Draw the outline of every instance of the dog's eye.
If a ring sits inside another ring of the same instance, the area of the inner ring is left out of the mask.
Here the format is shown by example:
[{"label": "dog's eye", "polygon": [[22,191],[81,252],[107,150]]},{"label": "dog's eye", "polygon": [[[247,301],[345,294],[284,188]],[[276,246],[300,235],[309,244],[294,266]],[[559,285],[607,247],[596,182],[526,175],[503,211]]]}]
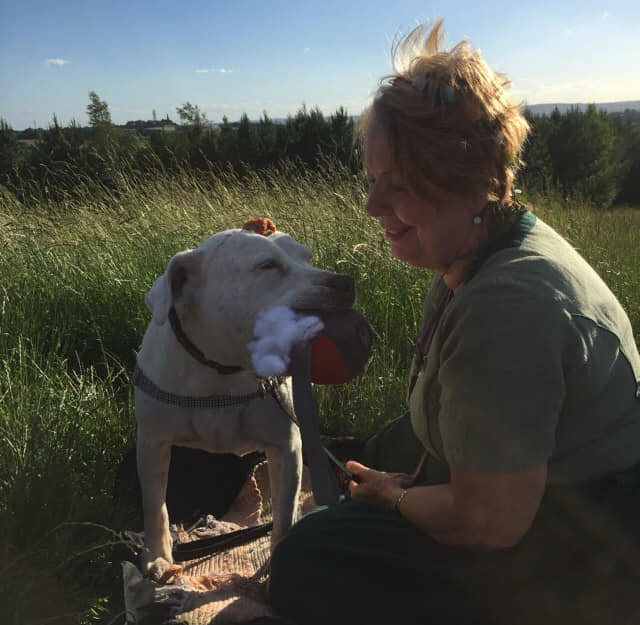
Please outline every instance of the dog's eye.
[{"label": "dog's eye", "polygon": [[270,259],[261,262],[256,265],[256,269],[262,270],[266,270],[277,269],[280,267],[276,261]]}]

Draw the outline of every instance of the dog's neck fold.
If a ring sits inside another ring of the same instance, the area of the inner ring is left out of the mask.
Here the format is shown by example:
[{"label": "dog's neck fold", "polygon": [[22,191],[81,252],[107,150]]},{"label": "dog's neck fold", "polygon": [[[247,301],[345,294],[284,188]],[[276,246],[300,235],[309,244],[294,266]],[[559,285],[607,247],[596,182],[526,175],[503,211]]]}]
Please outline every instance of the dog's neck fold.
[{"label": "dog's neck fold", "polygon": [[204,366],[188,353],[178,341],[168,323],[160,325],[152,323],[147,329],[137,356],[138,365],[155,385],[167,392],[171,393],[196,397],[203,397],[214,394],[239,394],[252,392],[256,387],[255,374],[248,370],[228,375],[221,374],[211,368]]},{"label": "dog's neck fold", "polygon": [[182,346],[193,358],[204,366],[210,368],[223,375],[228,375],[241,373],[245,368],[235,365],[226,365],[217,361],[207,358],[203,352],[194,344],[184,331],[174,307],[172,306],[169,312],[168,319],[173,332],[177,340]]}]

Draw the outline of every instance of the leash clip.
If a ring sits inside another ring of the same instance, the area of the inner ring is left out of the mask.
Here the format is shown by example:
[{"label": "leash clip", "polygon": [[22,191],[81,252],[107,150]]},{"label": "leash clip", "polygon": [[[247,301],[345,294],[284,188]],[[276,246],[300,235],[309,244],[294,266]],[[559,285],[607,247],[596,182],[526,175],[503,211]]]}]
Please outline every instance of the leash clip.
[{"label": "leash clip", "polygon": [[259,383],[258,392],[261,399],[265,399],[270,394],[274,399],[280,403],[279,393],[278,390],[284,379],[280,376],[274,376],[276,377],[261,378]]}]

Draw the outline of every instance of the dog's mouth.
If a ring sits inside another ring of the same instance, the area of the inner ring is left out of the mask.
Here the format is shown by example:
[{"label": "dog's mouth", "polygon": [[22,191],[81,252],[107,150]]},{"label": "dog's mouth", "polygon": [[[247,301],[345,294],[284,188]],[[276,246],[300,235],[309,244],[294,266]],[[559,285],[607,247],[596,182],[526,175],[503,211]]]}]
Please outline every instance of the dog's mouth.
[{"label": "dog's mouth", "polygon": [[305,315],[315,315],[319,317],[329,313],[335,313],[346,312],[352,309],[354,300],[346,298],[337,298],[331,299],[312,296],[306,298],[300,299],[293,303],[291,308],[296,312]]},{"label": "dog's mouth", "polygon": [[296,311],[303,314],[318,314],[330,311],[346,311],[352,309],[355,302],[355,291],[337,291],[323,287],[316,287],[308,290],[304,293],[300,294],[291,304],[291,308]]},{"label": "dog's mouth", "polygon": [[303,314],[311,314],[320,318],[324,326],[323,330],[312,342],[312,378],[314,382],[324,384],[332,384],[345,382],[362,373],[370,354],[372,339],[372,329],[362,314],[353,308],[339,310],[329,310],[323,309],[305,310]]},{"label": "dog's mouth", "polygon": [[295,310],[304,314],[316,314],[327,311],[345,311],[351,308],[355,301],[355,287],[353,278],[345,274],[340,274],[323,272],[322,280],[312,285],[298,296],[291,306]]}]

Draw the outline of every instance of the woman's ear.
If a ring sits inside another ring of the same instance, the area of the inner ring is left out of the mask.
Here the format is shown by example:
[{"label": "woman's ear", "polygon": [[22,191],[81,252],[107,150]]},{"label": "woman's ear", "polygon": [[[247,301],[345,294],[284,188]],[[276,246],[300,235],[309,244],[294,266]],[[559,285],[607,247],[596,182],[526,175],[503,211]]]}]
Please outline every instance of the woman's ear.
[{"label": "woman's ear", "polygon": [[157,278],[151,288],[145,295],[145,303],[151,312],[153,321],[160,326],[166,322],[171,306],[183,296],[188,285],[196,282],[199,276],[200,268],[199,255],[195,249],[177,253],[171,260],[164,274]]}]

